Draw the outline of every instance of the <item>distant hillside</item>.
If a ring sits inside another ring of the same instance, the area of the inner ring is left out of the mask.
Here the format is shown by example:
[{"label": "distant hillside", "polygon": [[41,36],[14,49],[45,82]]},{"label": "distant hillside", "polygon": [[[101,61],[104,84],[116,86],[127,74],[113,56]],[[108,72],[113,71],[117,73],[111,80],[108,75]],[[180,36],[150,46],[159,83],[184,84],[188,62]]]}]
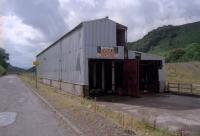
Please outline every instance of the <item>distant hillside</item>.
[{"label": "distant hillside", "polygon": [[8,73],[11,74],[16,74],[21,73],[25,71],[26,70],[18,67],[12,66],[10,63],[8,66]]},{"label": "distant hillside", "polygon": [[194,22],[196,23],[192,23],[179,26],[170,26],[172,25],[160,27],[150,32],[141,39],[135,42],[131,42],[128,44],[130,50],[134,50],[151,53],[159,55],[166,57],[168,62],[187,61],[196,60],[200,60],[200,22]]},{"label": "distant hillside", "polygon": [[36,67],[34,66],[30,68],[25,71],[28,72],[35,73],[36,69]]}]

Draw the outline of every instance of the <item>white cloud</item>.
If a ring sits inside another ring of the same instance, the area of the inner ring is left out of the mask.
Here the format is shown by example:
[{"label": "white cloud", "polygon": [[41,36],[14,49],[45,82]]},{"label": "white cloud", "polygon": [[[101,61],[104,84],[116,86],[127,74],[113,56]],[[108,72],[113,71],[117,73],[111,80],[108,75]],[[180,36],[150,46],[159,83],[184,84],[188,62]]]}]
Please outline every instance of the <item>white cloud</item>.
[{"label": "white cloud", "polygon": [[3,26],[3,35],[2,37],[4,41],[3,44],[3,46],[7,51],[10,55],[10,63],[16,66],[25,67],[30,67],[32,62],[35,57],[35,56],[42,48],[46,47],[44,44],[45,38],[44,36],[39,30],[35,29],[31,26],[24,24],[21,19],[16,16],[8,15],[10,16],[2,16],[1,18],[3,19],[3,23],[1,23],[1,26]]},{"label": "white cloud", "polygon": [[45,39],[43,34],[38,30],[35,29],[31,26],[24,24],[23,23],[21,19],[16,16],[10,16],[12,15],[3,17],[4,19],[3,27],[4,29],[4,39],[9,40],[15,43],[15,44],[22,45],[30,46],[33,44],[29,42],[32,40],[39,40],[37,41],[43,40]]},{"label": "white cloud", "polygon": [[3,17],[0,16],[0,47],[4,46],[3,45]]}]

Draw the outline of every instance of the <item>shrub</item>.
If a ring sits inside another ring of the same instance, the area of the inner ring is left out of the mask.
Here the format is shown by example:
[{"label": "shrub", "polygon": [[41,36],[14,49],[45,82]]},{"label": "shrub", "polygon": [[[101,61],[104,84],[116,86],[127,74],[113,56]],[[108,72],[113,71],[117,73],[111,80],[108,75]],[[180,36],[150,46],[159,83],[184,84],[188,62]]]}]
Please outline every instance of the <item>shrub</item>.
[{"label": "shrub", "polygon": [[183,48],[176,48],[178,49],[171,50],[167,56],[166,59],[167,62],[175,62],[183,60],[182,59],[182,58],[186,52],[185,51]]},{"label": "shrub", "polygon": [[187,61],[191,60],[195,60],[200,61],[200,44],[194,43],[189,45],[188,45],[186,49],[185,50],[186,52],[183,57],[184,60],[189,60]]},{"label": "shrub", "polygon": [[5,68],[0,65],[0,76],[3,75],[7,74],[6,73],[6,72]]}]

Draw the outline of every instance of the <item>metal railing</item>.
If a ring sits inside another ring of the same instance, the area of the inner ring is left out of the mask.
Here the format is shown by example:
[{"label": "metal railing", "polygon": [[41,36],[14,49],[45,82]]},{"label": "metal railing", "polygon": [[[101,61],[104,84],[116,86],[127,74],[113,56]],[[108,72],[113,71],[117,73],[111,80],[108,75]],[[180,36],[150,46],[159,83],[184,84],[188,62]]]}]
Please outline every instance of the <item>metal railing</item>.
[{"label": "metal railing", "polygon": [[182,94],[180,93],[195,95],[200,95],[200,84],[194,83],[178,83],[168,82],[167,85],[167,91],[172,92],[178,93]]}]

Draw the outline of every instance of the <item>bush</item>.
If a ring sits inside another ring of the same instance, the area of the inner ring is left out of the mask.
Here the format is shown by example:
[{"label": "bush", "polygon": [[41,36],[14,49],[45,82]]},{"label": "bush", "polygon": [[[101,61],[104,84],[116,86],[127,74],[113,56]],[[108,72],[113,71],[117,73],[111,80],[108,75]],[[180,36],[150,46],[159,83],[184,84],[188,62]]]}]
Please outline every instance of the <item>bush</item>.
[{"label": "bush", "polygon": [[4,69],[0,64],[0,76],[3,75],[7,74],[6,73],[5,67]]},{"label": "bush", "polygon": [[186,53],[184,49],[180,48],[176,49],[175,49],[171,51],[170,51],[166,58],[166,61],[169,62],[174,62],[181,61],[183,56],[184,56],[185,52]]},{"label": "bush", "polygon": [[187,61],[191,60],[195,60],[200,61],[200,44],[194,43],[192,44],[191,44],[188,46],[187,47],[185,50],[186,52],[183,57],[184,60],[189,60]]},{"label": "bush", "polygon": [[200,44],[196,43],[193,43],[189,45],[185,48],[180,48],[172,50],[169,52],[166,58],[166,62],[182,62],[187,61],[185,62],[190,61],[200,61]]}]

